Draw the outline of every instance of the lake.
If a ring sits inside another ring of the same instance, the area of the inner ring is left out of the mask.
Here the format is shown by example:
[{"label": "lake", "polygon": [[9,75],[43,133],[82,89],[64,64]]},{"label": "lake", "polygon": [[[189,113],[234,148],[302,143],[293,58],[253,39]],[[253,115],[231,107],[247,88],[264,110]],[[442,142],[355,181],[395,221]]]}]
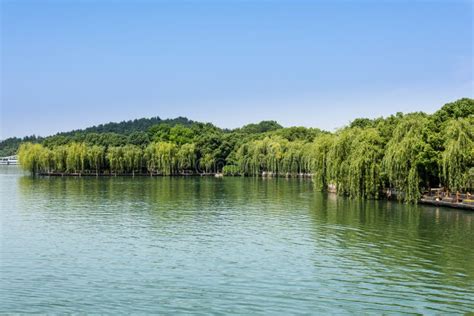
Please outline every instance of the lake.
[{"label": "lake", "polygon": [[245,314],[352,313],[462,313],[474,311],[474,212],[403,204],[385,201],[359,201],[315,192],[309,180],[281,179],[178,177],[34,178],[25,175],[15,166],[0,166],[1,229],[0,312],[66,313],[73,312],[98,313]]}]

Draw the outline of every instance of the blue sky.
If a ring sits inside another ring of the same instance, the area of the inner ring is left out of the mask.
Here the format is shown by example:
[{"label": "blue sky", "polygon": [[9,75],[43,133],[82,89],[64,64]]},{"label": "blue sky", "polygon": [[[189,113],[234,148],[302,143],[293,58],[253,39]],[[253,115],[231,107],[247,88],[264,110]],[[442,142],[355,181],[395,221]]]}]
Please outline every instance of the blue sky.
[{"label": "blue sky", "polygon": [[302,125],[332,130],[345,124],[357,117],[376,117],[397,112],[423,111],[432,112],[445,103],[464,97],[473,97],[473,54],[472,1],[104,1],[15,1],[1,0],[1,138],[34,134],[43,136],[106,122],[153,116],[165,118],[181,116],[230,128],[266,119],[275,119],[285,126]]}]

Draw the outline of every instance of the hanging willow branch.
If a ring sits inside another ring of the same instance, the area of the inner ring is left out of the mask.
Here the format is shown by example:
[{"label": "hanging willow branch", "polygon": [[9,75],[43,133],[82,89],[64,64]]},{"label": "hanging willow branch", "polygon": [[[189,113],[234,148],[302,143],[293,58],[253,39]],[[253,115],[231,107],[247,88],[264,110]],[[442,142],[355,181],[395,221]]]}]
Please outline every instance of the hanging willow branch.
[{"label": "hanging willow branch", "polygon": [[418,167],[418,163],[419,153],[423,152],[426,144],[423,138],[424,127],[427,122],[426,117],[418,115],[414,116],[409,116],[404,118],[395,129],[392,137],[386,147],[386,152],[383,161],[383,167],[392,185],[398,192],[398,198],[401,199],[403,193],[405,201],[412,202],[417,202],[421,196],[420,191],[420,177]]},{"label": "hanging willow branch", "polygon": [[315,185],[316,189],[321,191],[326,190],[330,182],[328,169],[329,161],[329,152],[333,146],[334,140],[334,136],[329,134],[325,134],[317,138],[314,143],[312,150],[312,163],[313,181]]},{"label": "hanging willow branch", "polygon": [[453,119],[448,122],[445,132],[445,149],[442,155],[441,165],[442,169],[442,176],[446,184],[452,191],[459,190],[472,189],[472,180],[470,177],[469,170],[474,167],[474,124],[473,119]]},{"label": "hanging willow branch", "polygon": [[382,186],[381,171],[381,162],[383,154],[382,140],[377,130],[373,128],[370,128],[358,134],[353,143],[348,157],[349,173],[349,185],[348,192],[351,197],[378,198]]}]

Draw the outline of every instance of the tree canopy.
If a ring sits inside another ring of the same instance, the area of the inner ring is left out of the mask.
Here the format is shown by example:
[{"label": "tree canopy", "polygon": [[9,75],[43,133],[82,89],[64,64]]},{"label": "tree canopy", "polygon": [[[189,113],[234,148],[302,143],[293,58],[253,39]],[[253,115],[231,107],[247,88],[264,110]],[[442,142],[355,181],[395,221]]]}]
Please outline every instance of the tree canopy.
[{"label": "tree canopy", "polygon": [[59,134],[44,138],[9,139],[2,142],[2,149],[12,151],[15,145],[21,144],[18,151],[22,167],[34,173],[46,172],[107,174],[130,174],[141,173],[169,175],[182,173],[221,172],[227,175],[259,176],[263,175],[278,176],[312,175],[316,189],[325,190],[330,186],[336,189],[339,194],[364,198],[378,198],[385,189],[393,189],[401,200],[417,202],[423,188],[443,186],[451,190],[473,191],[474,175],[474,100],[465,98],[445,105],[432,115],[423,113],[397,114],[382,118],[370,119],[366,118],[356,119],[347,126],[331,133],[314,128],[296,127],[285,128],[274,121],[264,121],[232,130],[221,129],[211,124],[195,122],[182,118],[167,121],[156,118],[106,124],[83,130]]}]

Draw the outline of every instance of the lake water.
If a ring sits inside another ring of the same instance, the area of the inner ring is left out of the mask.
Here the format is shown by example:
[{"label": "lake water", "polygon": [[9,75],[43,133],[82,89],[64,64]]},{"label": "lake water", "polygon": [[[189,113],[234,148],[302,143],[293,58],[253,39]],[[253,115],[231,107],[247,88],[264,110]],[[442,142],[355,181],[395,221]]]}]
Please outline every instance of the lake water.
[{"label": "lake water", "polygon": [[1,223],[0,312],[64,313],[69,312],[125,313],[262,314],[394,312],[411,313],[461,313],[474,311],[474,212],[402,204],[384,201],[356,201],[315,192],[308,180],[233,178],[85,178],[32,178],[24,175],[14,166],[0,168]]}]

